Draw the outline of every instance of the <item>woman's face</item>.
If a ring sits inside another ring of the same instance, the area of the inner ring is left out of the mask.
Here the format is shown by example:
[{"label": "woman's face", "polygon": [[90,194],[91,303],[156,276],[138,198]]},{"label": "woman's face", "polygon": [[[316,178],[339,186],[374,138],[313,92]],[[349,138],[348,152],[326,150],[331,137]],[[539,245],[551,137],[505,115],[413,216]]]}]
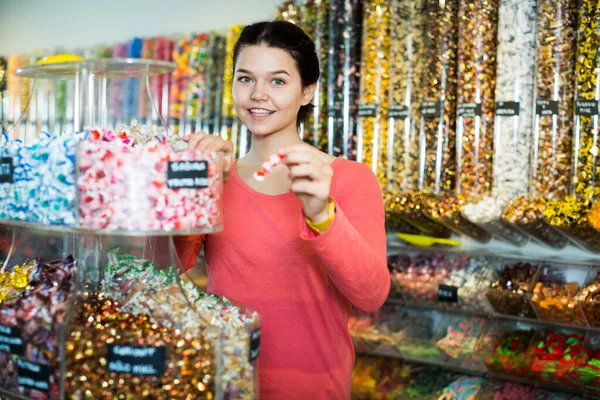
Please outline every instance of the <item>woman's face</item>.
[{"label": "woman's face", "polygon": [[300,74],[293,58],[284,50],[263,45],[246,46],[240,51],[236,62],[233,85],[233,98],[237,114],[242,121],[254,135],[267,135],[291,128],[296,129],[296,121],[298,112],[301,106],[309,103],[315,88],[303,89]]}]

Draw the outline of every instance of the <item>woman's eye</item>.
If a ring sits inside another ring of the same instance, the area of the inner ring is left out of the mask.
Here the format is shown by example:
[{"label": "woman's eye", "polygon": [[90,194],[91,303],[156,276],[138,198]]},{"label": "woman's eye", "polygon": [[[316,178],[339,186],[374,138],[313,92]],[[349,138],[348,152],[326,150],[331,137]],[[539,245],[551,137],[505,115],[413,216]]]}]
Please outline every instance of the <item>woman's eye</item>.
[{"label": "woman's eye", "polygon": [[272,80],[273,84],[278,85],[284,85],[285,83],[282,79],[276,78]]},{"label": "woman's eye", "polygon": [[250,77],[244,76],[242,76],[238,78],[238,81],[244,83],[248,83],[252,82],[252,79]]}]

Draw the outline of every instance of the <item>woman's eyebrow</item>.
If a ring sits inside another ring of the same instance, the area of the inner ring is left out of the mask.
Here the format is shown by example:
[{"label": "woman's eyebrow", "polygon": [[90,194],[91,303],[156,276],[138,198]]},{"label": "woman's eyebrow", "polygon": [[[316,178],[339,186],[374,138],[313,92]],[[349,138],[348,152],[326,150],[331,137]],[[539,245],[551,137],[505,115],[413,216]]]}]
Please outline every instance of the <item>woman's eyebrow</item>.
[{"label": "woman's eyebrow", "polygon": [[240,73],[252,74],[251,72],[245,69],[241,69],[241,68],[239,69],[235,72]]},{"label": "woman's eyebrow", "polygon": [[281,74],[285,74],[289,76],[292,76],[285,70],[279,70],[275,71],[269,73],[272,75]]}]

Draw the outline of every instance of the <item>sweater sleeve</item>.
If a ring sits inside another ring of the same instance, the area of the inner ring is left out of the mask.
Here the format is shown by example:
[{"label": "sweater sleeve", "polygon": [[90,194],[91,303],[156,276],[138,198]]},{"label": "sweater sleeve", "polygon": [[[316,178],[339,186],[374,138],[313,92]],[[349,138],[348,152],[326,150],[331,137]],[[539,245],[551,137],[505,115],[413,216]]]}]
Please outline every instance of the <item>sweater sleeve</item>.
[{"label": "sweater sleeve", "polygon": [[337,288],[355,307],[368,312],[378,309],[386,300],[390,287],[390,278],[386,259],[386,235],[384,221],[384,206],[378,181],[366,165],[348,162],[344,167],[346,171],[338,169],[339,177],[335,177],[335,191],[332,191],[332,197],[336,205],[336,214],[330,227],[321,235],[316,235],[307,225],[302,214],[300,222],[300,236],[310,243],[325,265],[330,279]]},{"label": "sweater sleeve", "polygon": [[189,270],[191,268],[196,264],[196,258],[202,249],[207,235],[195,235],[193,236],[177,236],[173,237],[176,254],[179,259],[179,264],[182,273]]}]

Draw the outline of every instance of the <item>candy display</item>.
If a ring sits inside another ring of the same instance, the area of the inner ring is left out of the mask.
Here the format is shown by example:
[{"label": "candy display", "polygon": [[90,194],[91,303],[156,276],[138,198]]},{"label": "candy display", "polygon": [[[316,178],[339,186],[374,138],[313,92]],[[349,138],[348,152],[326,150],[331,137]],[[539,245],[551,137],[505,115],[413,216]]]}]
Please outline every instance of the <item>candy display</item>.
[{"label": "candy display", "polygon": [[559,266],[544,266],[541,270],[540,276],[533,289],[532,301],[540,319],[550,321],[568,324],[586,326],[586,321],[582,312],[577,299],[579,295],[585,279],[588,273],[587,269],[581,268],[571,267],[567,274],[567,270]]},{"label": "candy display", "polygon": [[[0,304],[0,387],[14,394],[42,400],[58,399],[60,395],[62,362],[60,357],[61,333],[65,326],[75,287],[77,264],[73,257],[69,256],[62,259],[46,263],[41,260],[33,260],[25,263],[24,268],[28,275],[19,272],[20,267],[16,266],[10,271],[0,273],[0,288],[7,296]],[[33,378],[29,371],[44,370]]]},{"label": "candy display", "polygon": [[327,80],[327,75],[329,71],[328,65],[329,39],[329,22],[330,0],[307,0],[302,8],[303,12],[302,19],[305,31],[311,38],[315,44],[315,49],[319,59],[321,73],[312,103],[314,107],[310,122],[303,130],[303,140],[324,152],[328,152],[328,102],[327,98],[328,92]]},{"label": "candy display", "polygon": [[223,139],[232,141],[234,145],[234,154],[237,154],[238,138],[238,122],[233,101],[232,93],[233,75],[233,48],[243,28],[241,25],[233,25],[228,30],[226,34],[224,71],[223,74],[223,89],[221,111],[221,124],[220,135]]},{"label": "candy display", "polygon": [[459,13],[458,56],[457,85],[457,113],[456,142],[457,146],[456,155],[457,192],[469,198],[475,198],[489,193],[492,187],[493,121],[495,100],[496,48],[497,16],[498,1],[470,1],[464,0],[459,2]]},{"label": "candy display", "polygon": [[[192,334],[210,327],[219,327],[223,333],[223,371],[221,379],[224,391],[232,398],[252,398],[255,392],[254,379],[255,366],[250,362],[250,335],[259,328],[258,314],[231,304],[228,299],[201,292],[194,283],[178,281],[178,271],[174,268],[160,269],[146,260],[126,254],[119,253],[118,248],[108,252],[107,274],[102,285],[105,295],[120,302],[122,310],[131,314],[146,314],[155,321],[161,321],[163,326],[169,329],[178,329]],[[204,337],[216,347],[219,339],[218,331],[208,329]],[[174,308],[178,310],[186,310],[185,314],[173,311]]]},{"label": "candy display", "polygon": [[449,238],[453,232],[450,229],[432,220],[424,211],[424,206],[423,201],[425,197],[420,191],[407,191],[396,195],[392,193],[388,193],[388,199],[386,203],[386,211],[390,216],[386,220],[390,217],[403,223],[399,232],[408,233],[412,233],[414,229],[427,235],[444,238]]},{"label": "candy display", "polygon": [[417,360],[442,361],[440,350],[435,345],[436,329],[438,322],[442,316],[439,312],[434,311],[406,308],[400,315],[399,319],[392,328],[391,338],[395,347],[399,350],[403,358]]},{"label": "candy display", "polygon": [[79,193],[79,226],[88,229],[99,229],[133,231],[211,230],[220,229],[222,222],[220,202],[222,181],[219,154],[215,153],[204,154],[190,151],[174,152],[167,143],[151,144],[132,147],[118,142],[83,142],[79,148],[79,160],[77,186]]},{"label": "candy display", "polygon": [[208,56],[206,62],[206,77],[207,83],[206,104],[200,117],[202,122],[202,130],[211,134],[219,134],[220,130],[220,114],[222,102],[223,90],[223,82],[225,51],[225,37],[212,32],[210,36],[208,51]]},{"label": "candy display", "polygon": [[593,327],[600,327],[600,307],[598,293],[599,288],[600,290],[600,273],[595,270],[590,270],[586,283],[578,297],[579,304],[589,325]]},{"label": "candy display", "polygon": [[389,76],[390,90],[389,88],[388,135],[387,173],[388,181],[387,189],[395,193],[418,189],[419,177],[419,138],[420,106],[422,102],[422,94],[426,48],[425,37],[426,0],[393,0],[391,7],[391,38],[390,51],[391,59]]},{"label": "candy display", "polygon": [[387,167],[387,115],[389,104],[388,94],[389,90],[389,66],[390,52],[389,31],[390,17],[389,2],[382,0],[369,0],[365,2],[363,32],[362,55],[360,89],[360,105],[358,110],[357,133],[357,161],[367,164],[377,176],[381,184],[385,187]]},{"label": "candy display", "polygon": [[487,380],[486,381],[479,392],[478,400],[522,400],[532,398],[533,390],[533,386],[520,384],[516,383]]},{"label": "candy display", "polygon": [[216,389],[215,378],[218,356],[217,348],[205,338],[205,332],[190,333],[164,327],[145,314],[131,314],[121,310],[119,302],[98,294],[92,294],[76,303],[66,346],[66,369],[65,384],[67,395],[77,398],[87,395],[93,398],[103,398],[115,392],[126,398],[159,398],[159,393],[168,393],[170,398],[181,399],[190,398],[209,399],[214,397]]},{"label": "candy display", "polygon": [[462,214],[462,209],[467,203],[467,198],[461,195],[456,197],[448,195],[442,197],[430,196],[425,203],[425,212],[436,221],[459,233],[466,235],[482,243],[486,243],[490,241],[492,237],[490,233],[478,226],[465,219]]},{"label": "candy display", "polygon": [[536,326],[532,324],[503,320],[497,320],[490,324],[482,338],[479,348],[489,372],[522,377],[531,377],[531,360],[528,350],[534,335],[534,330]]},{"label": "candy display", "polygon": [[484,382],[484,378],[478,377],[470,377],[464,376],[458,378],[443,389],[437,400],[475,400]]},{"label": "candy display", "polygon": [[598,152],[597,144],[598,128],[598,102],[600,98],[598,94],[598,68],[600,57],[598,50],[600,43],[600,33],[597,28],[600,20],[600,7],[596,2],[588,1],[579,4],[579,27],[578,31],[576,73],[577,91],[575,105],[575,117],[573,151],[573,180],[569,197],[563,201],[558,200],[550,203],[548,209],[544,212],[544,216],[548,222],[564,231],[576,242],[593,251],[600,251],[600,238],[588,219],[587,214],[591,210],[593,201],[600,193],[600,187],[597,188],[598,173],[596,168]]},{"label": "candy display", "polygon": [[477,352],[477,343],[487,321],[485,318],[472,317],[468,316],[460,317],[461,316],[448,315],[444,320],[438,329],[446,334],[441,339],[437,341],[436,345],[445,355],[449,362],[455,363],[460,366],[476,368],[482,365],[481,360]]},{"label": "candy display", "polygon": [[559,384],[564,386],[577,388],[579,383],[579,379],[577,375],[578,368],[575,367],[586,363],[587,355],[586,356],[587,349],[584,348],[584,337],[582,332],[562,331],[542,331],[537,334],[532,343],[531,350],[533,361],[531,368],[537,379],[543,382]]},{"label": "candy display", "polygon": [[328,153],[335,156],[341,156],[348,159],[355,160],[357,155],[356,140],[356,122],[358,107],[361,58],[361,45],[363,14],[363,1],[357,0],[330,0],[329,21],[329,32],[328,83],[327,95],[328,107]]},{"label": "candy display", "polygon": [[384,360],[364,357],[356,358],[356,360],[352,375],[352,399],[362,400],[399,398],[404,391],[406,381],[409,367],[399,360]]},{"label": "candy display", "polygon": [[302,14],[298,2],[294,0],[285,0],[279,5],[275,14],[275,19],[289,22],[298,25],[302,25],[302,19],[301,21]]},{"label": "candy display", "polygon": [[571,161],[573,129],[573,111],[575,93],[577,1],[573,0],[568,1],[538,0],[537,9],[537,51],[534,142],[530,188],[527,201],[517,198],[505,211],[503,217],[512,223],[518,224],[520,228],[539,240],[553,247],[563,247],[567,243],[561,239],[551,240],[556,234],[544,232],[553,229],[543,221],[543,214],[549,204],[537,199],[544,198],[553,201],[561,200],[568,194],[572,174]]},{"label": "candy display", "polygon": [[499,273],[497,280],[491,283],[490,287],[486,292],[487,299],[495,312],[502,314],[510,315],[529,318],[537,318],[530,300],[533,287],[533,283],[539,266],[524,262],[506,264]]},{"label": "candy display", "polygon": [[[530,159],[533,112],[532,106],[534,93],[536,0],[517,1],[509,0],[499,0],[498,17],[498,38],[496,58],[495,126],[496,130],[493,157],[493,176],[492,195],[485,197],[475,204],[469,204],[462,209],[469,220],[478,224],[485,224],[486,230],[493,230],[495,234],[502,226],[495,228],[503,210],[510,200],[517,195],[526,195],[529,187],[529,175],[522,172],[530,169]],[[514,239],[510,242],[522,246],[527,240],[526,236],[510,229],[510,234],[498,235],[504,239]]]},{"label": "candy display", "polygon": [[388,319],[391,318],[398,319],[399,316],[396,311],[395,307],[386,307],[374,313],[368,313],[354,309],[351,314],[349,319],[348,326],[354,346],[357,351],[361,351],[372,350],[382,345],[391,345],[393,342],[391,336],[393,326],[390,326]]}]

